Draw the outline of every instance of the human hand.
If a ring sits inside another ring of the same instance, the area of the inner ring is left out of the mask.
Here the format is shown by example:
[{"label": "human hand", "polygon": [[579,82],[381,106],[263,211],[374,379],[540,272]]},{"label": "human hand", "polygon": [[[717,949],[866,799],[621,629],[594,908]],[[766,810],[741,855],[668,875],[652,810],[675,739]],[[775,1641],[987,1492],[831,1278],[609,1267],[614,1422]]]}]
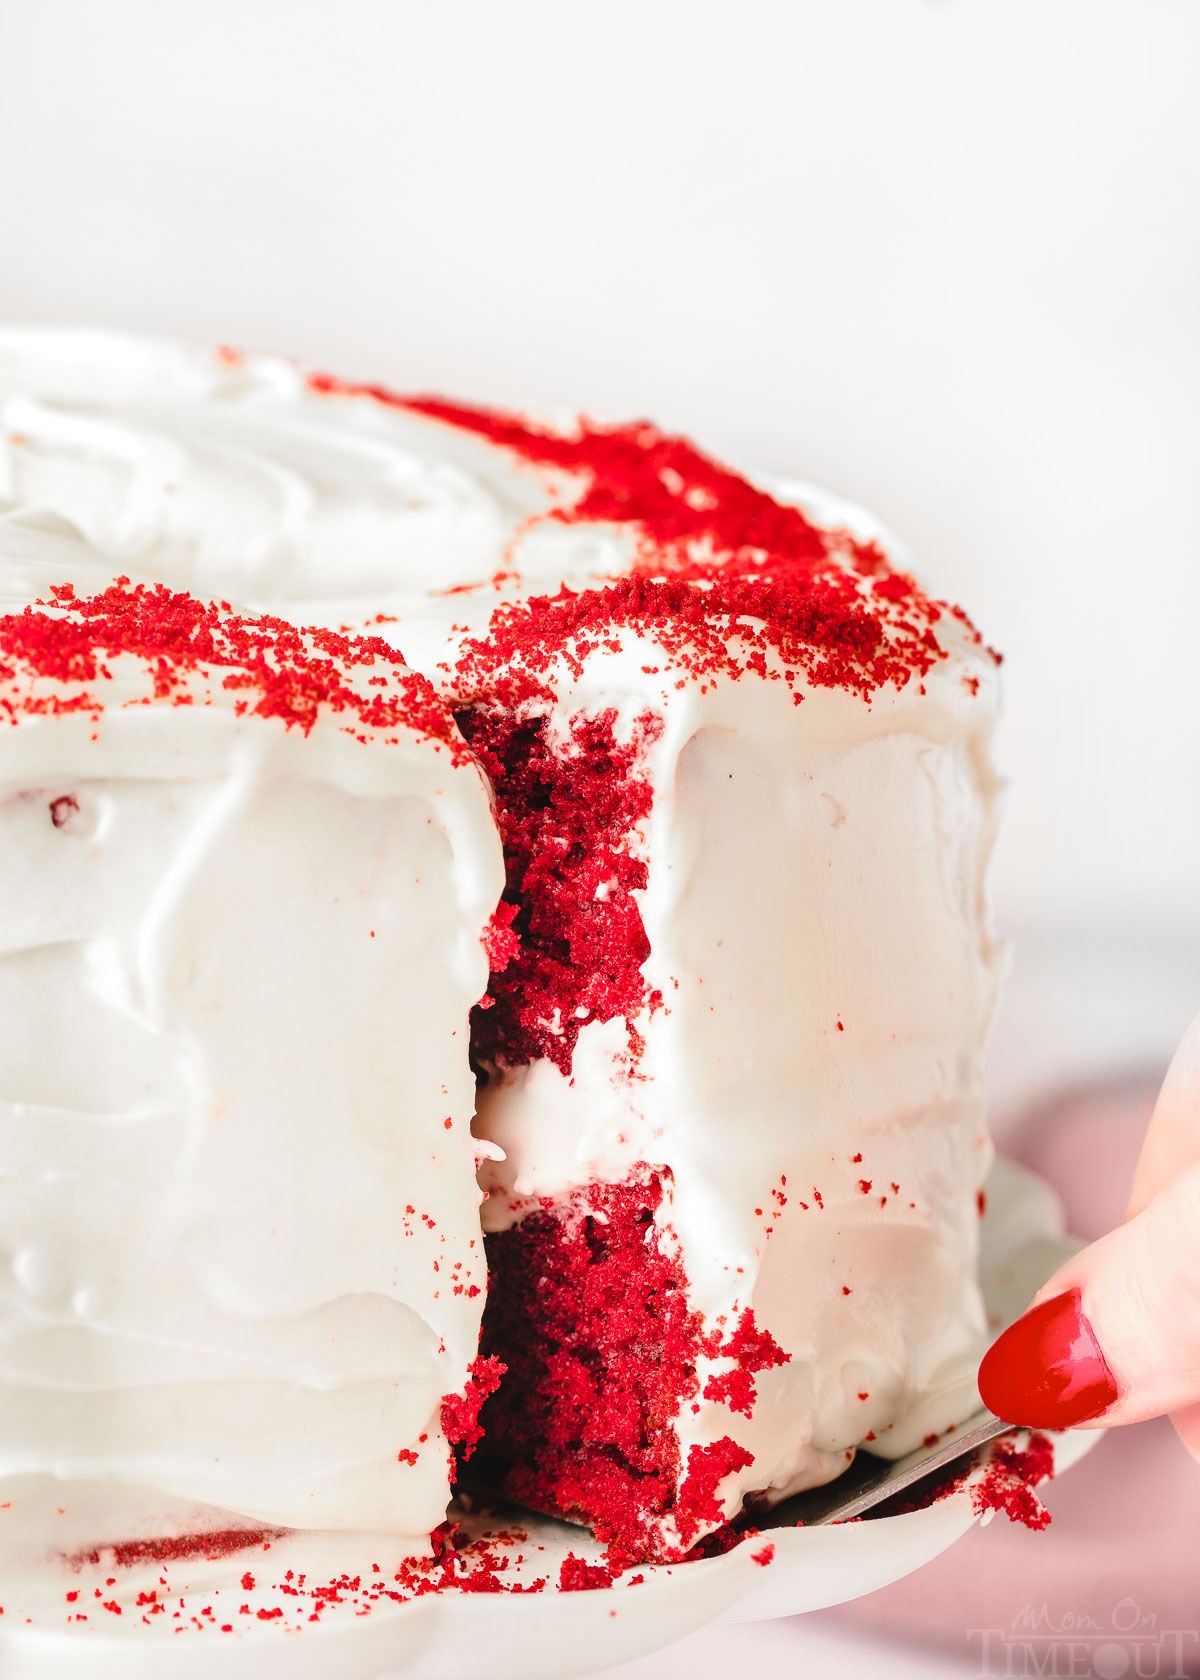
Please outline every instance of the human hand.
[{"label": "human hand", "polygon": [[1078,1425],[1106,1427],[1169,1414],[1188,1450],[1200,1459],[1200,1015],[1178,1048],[1158,1097],[1137,1168],[1125,1223],[1085,1249],[1057,1270],[1020,1320],[1006,1330],[985,1356],[978,1375],[981,1398],[990,1409],[1013,1423],[1055,1428]]}]

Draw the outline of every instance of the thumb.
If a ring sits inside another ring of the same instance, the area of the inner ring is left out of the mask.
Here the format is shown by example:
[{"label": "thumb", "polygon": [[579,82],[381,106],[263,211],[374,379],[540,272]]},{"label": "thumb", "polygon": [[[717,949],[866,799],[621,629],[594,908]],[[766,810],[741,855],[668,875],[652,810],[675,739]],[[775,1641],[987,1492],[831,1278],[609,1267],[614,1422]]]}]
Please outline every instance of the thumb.
[{"label": "thumb", "polygon": [[987,1407],[1009,1422],[1057,1429],[1085,1423],[1121,1424],[1179,1410],[1200,1399],[1200,1166],[1198,1162],[1180,1173],[1132,1219],[1076,1255],[1053,1275],[1027,1312],[1001,1335],[984,1358],[979,1374],[980,1394]]}]

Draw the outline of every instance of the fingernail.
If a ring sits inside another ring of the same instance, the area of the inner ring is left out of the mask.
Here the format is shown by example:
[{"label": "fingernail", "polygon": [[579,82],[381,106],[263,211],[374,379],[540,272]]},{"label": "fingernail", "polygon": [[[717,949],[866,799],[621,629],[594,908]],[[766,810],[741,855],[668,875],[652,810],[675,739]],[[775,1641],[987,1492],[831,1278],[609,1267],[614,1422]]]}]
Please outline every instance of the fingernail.
[{"label": "fingernail", "polygon": [[985,1355],[978,1376],[979,1391],[985,1405],[999,1417],[1014,1424],[1063,1429],[1101,1416],[1119,1397],[1119,1389],[1082,1308],[1080,1289],[1073,1289],[1036,1306],[1005,1330]]}]

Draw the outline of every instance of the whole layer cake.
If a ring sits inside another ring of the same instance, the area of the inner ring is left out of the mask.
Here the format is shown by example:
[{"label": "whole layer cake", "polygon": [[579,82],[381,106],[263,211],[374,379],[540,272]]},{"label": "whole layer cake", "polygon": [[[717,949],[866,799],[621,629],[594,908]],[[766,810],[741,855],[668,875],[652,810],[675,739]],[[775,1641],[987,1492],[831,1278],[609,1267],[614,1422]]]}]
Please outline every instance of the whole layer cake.
[{"label": "whole layer cake", "polygon": [[[619,1559],[678,1556],[743,1508],[831,1478],[864,1442],[896,1456],[970,1412],[985,1325],[974,1275],[982,1181],[989,1163],[980,1062],[998,971],[982,890],[996,793],[987,750],[995,705],[995,662],[964,615],[923,593],[892,543],[859,513],[804,490],[765,490],[651,426],[551,425],[302,374],[286,363],[91,335],[17,332],[0,338],[9,521],[31,543],[68,527],[105,583],[125,575],[397,650],[436,687],[492,786],[495,821],[471,855],[502,839],[507,885],[486,935],[492,978],[460,994],[459,1049],[472,1042],[489,1272],[479,1379],[450,1429],[474,1445],[473,1404],[504,1368],[466,1472],[530,1505],[590,1523]],[[412,993],[424,962],[481,937],[480,907],[495,879],[479,861],[470,917],[424,935],[388,998],[399,1037],[371,1095],[374,1134],[405,1206],[429,1213],[405,1177],[445,1110],[408,1077]],[[216,1190],[182,1158],[162,1170],[224,1221]],[[331,1067],[355,1068],[356,1041],[335,1025],[324,1039]],[[386,1527],[386,1494],[363,1491],[363,1527]],[[332,1149],[349,1121],[331,1090],[325,1121]],[[345,1179],[328,1192],[352,1225],[357,1187]],[[269,1094],[250,1080],[232,1137]],[[218,1502],[254,1514],[264,1505],[226,1487]],[[345,1240],[312,1224],[314,1257]],[[458,1391],[470,1360],[456,1341]]]}]

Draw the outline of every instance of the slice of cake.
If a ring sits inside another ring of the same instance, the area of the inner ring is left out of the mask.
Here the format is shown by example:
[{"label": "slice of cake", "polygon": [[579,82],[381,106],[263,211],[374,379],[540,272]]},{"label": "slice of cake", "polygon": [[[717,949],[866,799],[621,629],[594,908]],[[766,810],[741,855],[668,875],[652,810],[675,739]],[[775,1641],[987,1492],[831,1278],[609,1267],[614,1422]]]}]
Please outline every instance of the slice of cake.
[{"label": "slice of cake", "polygon": [[470,1435],[479,1395],[478,1335],[486,1278],[479,1223],[466,1014],[487,983],[482,936],[502,883],[499,850],[484,784],[443,703],[384,643],[246,618],[166,588],[120,583],[83,593],[93,560],[79,543],[8,520],[0,531],[0,846],[4,933],[0,993],[0,1478],[50,1476],[146,1490],[149,1533],[227,1527],[229,1513],[271,1524],[388,1532],[421,1549],[446,1511],[451,1463],[448,1440]]},{"label": "slice of cake", "polygon": [[396,646],[453,708],[492,785],[507,874],[486,998],[471,1013],[491,1276],[482,1354],[507,1373],[480,1416],[487,1438],[468,1468],[528,1504],[592,1524],[619,1559],[678,1556],[743,1508],[833,1477],[862,1443],[898,1455],[971,1411],[984,1323],[974,1272],[981,1187],[990,1156],[983,1118],[981,1059],[998,967],[982,892],[996,799],[988,752],[995,707],[995,661],[963,615],[922,591],[895,545],[858,513],[806,491],[770,493],[650,426],[546,425],[430,399],[407,399],[232,352],[209,356],[101,335],[0,334],[8,496],[32,521],[73,526],[103,563],[306,623],[355,628]]},{"label": "slice of cake", "polygon": [[553,477],[545,523],[588,540],[597,521],[628,539],[617,575],[501,607],[452,662],[466,731],[496,790],[508,865],[509,958],[474,1018],[473,1049],[484,1074],[478,1128],[506,1157],[485,1167],[492,1286],[483,1343],[509,1370],[483,1414],[488,1460],[514,1498],[592,1524],[619,1557],[676,1556],[751,1500],[772,1501],[838,1474],[861,1442],[897,1457],[969,1414],[986,1327],[974,1273],[982,1182],[991,1160],[983,1113],[982,1055],[998,969],[982,892],[996,792],[988,752],[995,707],[995,660],[963,617],[929,598],[867,532],[823,525],[650,427],[553,430],[491,414],[423,402],[416,407]]}]

